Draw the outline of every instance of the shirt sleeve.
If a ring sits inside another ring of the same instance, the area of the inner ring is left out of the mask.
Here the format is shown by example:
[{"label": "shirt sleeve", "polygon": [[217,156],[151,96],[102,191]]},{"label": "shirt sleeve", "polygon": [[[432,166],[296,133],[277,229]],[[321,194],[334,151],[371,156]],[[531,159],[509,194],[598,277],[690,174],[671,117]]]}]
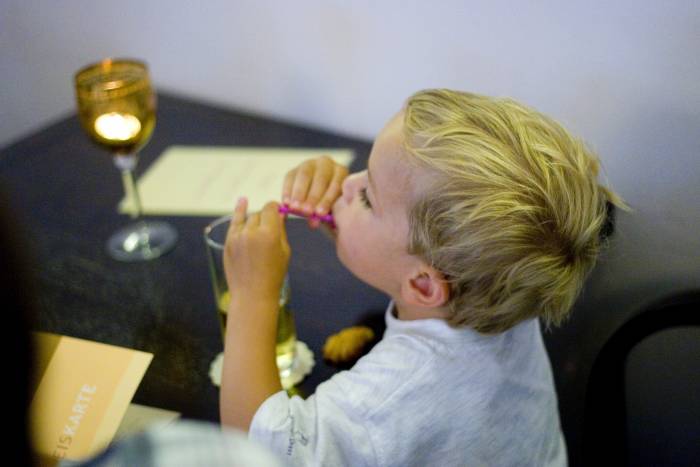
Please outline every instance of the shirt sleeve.
[{"label": "shirt sleeve", "polygon": [[289,465],[296,466],[325,465],[337,465],[368,466],[377,464],[374,450],[368,431],[361,417],[362,410],[352,406],[352,400],[334,377],[319,386],[314,394],[305,400],[296,395],[289,399],[285,391],[281,391],[268,398],[260,407],[254,416],[249,431],[249,437],[270,450]]}]

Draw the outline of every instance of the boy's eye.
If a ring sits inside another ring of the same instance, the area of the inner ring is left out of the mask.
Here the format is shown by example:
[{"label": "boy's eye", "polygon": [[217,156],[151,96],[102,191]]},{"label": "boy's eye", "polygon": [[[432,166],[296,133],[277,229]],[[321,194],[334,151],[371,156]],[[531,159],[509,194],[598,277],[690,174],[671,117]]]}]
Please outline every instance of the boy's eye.
[{"label": "boy's eye", "polygon": [[372,205],[367,195],[367,188],[362,188],[359,192],[361,201],[366,208],[371,209]]}]

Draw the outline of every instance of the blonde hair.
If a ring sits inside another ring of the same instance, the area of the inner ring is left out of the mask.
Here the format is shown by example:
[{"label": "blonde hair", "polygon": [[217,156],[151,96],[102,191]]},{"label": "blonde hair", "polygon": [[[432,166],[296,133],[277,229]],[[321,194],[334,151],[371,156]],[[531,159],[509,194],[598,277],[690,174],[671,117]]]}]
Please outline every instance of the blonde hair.
[{"label": "blonde hair", "polygon": [[606,224],[606,202],[626,209],[624,202],[614,193],[596,182],[599,166],[597,157],[555,121],[510,99],[499,99],[448,90],[426,90],[413,95],[407,102],[404,118],[404,148],[414,161],[432,173],[434,181],[409,209],[409,253],[419,256],[442,273],[450,284],[449,323],[454,326],[468,326],[485,334],[502,332],[528,318],[540,316],[547,326],[560,324],[567,316],[597,258],[601,245],[601,230]]}]

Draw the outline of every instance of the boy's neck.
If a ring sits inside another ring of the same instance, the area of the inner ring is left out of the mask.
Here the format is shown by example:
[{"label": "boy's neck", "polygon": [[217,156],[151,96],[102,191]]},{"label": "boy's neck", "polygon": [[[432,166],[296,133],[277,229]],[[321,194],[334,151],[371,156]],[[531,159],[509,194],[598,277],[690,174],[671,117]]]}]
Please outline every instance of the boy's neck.
[{"label": "boy's neck", "polygon": [[438,308],[431,308],[412,306],[395,299],[394,302],[394,307],[393,314],[397,319],[407,321],[425,319],[447,319],[448,313],[446,309],[442,307]]}]

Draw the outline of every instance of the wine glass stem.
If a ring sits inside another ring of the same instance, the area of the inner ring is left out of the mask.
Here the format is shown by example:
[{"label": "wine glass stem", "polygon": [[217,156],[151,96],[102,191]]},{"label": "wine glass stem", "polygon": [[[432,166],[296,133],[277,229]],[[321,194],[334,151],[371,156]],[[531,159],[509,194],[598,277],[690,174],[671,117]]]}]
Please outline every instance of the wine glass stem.
[{"label": "wine glass stem", "polygon": [[132,219],[139,220],[142,214],[142,206],[140,196],[136,185],[134,181],[132,170],[126,169],[128,170],[122,170],[122,178],[126,194],[132,203],[133,209],[130,214]]},{"label": "wine glass stem", "polygon": [[132,154],[133,155],[121,156],[116,156],[114,160],[115,164],[121,173],[125,193],[127,197],[127,201],[132,203],[132,209],[130,212],[131,219],[140,220],[142,213],[142,206],[140,197],[136,183],[134,182],[133,171],[136,165],[136,156]]}]

